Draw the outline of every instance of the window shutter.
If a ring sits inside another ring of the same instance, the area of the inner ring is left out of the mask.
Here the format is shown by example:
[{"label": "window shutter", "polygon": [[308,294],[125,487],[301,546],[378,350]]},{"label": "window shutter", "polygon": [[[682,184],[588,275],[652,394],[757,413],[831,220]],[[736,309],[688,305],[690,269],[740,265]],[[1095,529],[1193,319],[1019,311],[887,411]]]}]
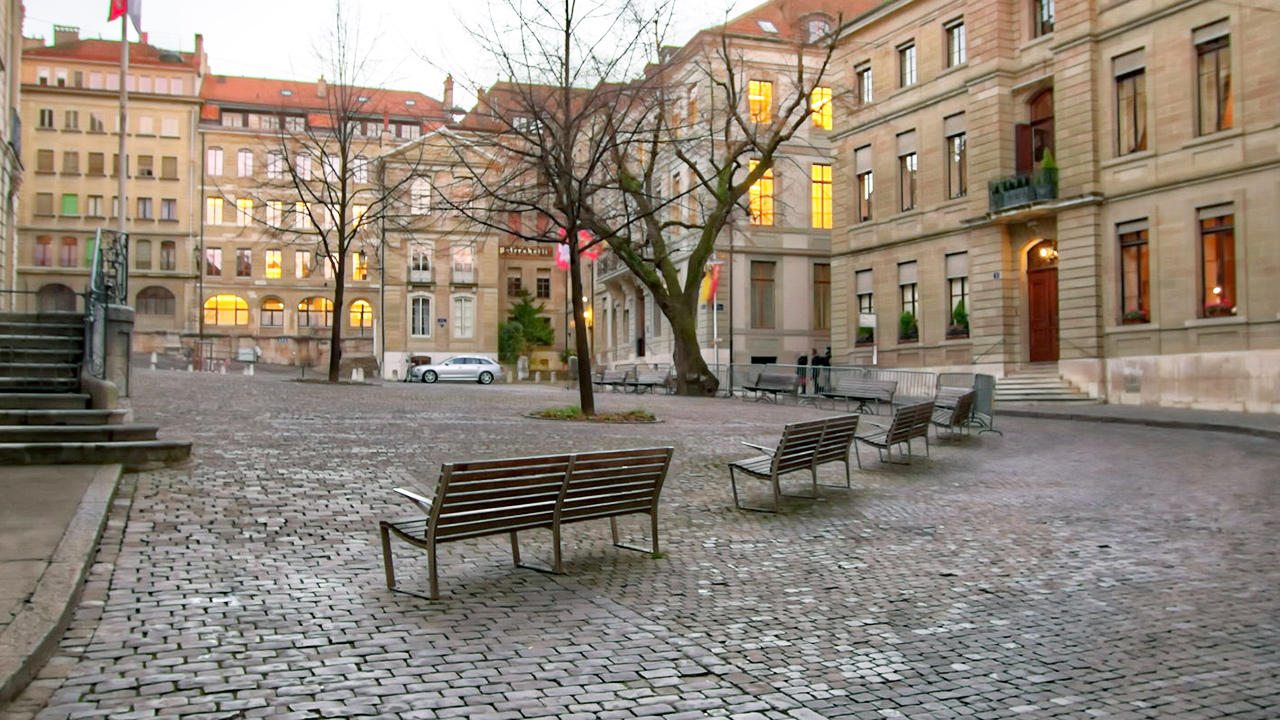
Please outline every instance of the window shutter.
[{"label": "window shutter", "polygon": [[1141,49],[1119,56],[1113,59],[1113,73],[1115,77],[1120,77],[1145,68],[1145,49]]},{"label": "window shutter", "polygon": [[857,149],[855,152],[855,160],[856,174],[861,174],[872,171],[872,147],[869,145]]},{"label": "window shutter", "polygon": [[1030,173],[1034,167],[1032,144],[1032,132],[1029,124],[1016,124],[1015,129],[1015,165],[1016,173],[1020,175]]},{"label": "window shutter", "polygon": [[1117,235],[1124,235],[1148,230],[1148,221],[1144,219],[1118,223],[1116,229]]},{"label": "window shutter", "polygon": [[873,294],[873,271],[869,269],[856,272],[856,294],[860,295]]},{"label": "window shutter", "polygon": [[964,112],[944,118],[944,137],[950,137],[966,133],[966,117]]},{"label": "window shutter", "polygon": [[1203,220],[1229,216],[1234,214],[1234,206],[1230,203],[1198,209],[1198,217]]},{"label": "window shutter", "polygon": [[969,260],[967,252],[960,252],[946,255],[946,275],[947,279],[961,278],[969,276]]},{"label": "window shutter", "polygon": [[898,264],[899,281],[899,285],[917,284],[918,280],[917,262],[913,261]]},{"label": "window shutter", "polygon": [[916,153],[916,132],[912,130],[897,135],[897,152],[898,156],[902,156]]},{"label": "window shutter", "polygon": [[1193,37],[1194,44],[1201,44],[1222,37],[1229,35],[1229,19],[1224,19],[1208,25],[1194,30]]}]

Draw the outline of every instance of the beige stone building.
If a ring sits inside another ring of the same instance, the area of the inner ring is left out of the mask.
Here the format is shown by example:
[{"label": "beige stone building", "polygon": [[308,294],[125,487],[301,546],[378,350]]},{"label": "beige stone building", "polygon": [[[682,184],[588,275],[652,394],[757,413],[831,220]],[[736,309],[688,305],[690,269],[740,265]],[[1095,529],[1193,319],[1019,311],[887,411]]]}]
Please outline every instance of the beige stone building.
[{"label": "beige stone building", "polygon": [[1005,376],[1037,363],[1053,363],[1068,380],[1109,401],[1264,411],[1280,410],[1280,282],[1279,209],[1273,201],[1280,186],[1280,45],[1280,15],[1264,7],[1164,0],[1103,4],[1087,0],[964,1],[895,0],[862,15],[845,32],[838,64],[851,101],[837,119],[836,216],[832,256],[836,361],[902,367],[973,368]]},{"label": "beige stone building", "polygon": [[[21,154],[27,177],[21,188],[15,290],[37,292],[42,307],[75,308],[75,293],[85,290],[95,230],[117,227],[119,148],[119,42],[80,39],[76,28],[58,26],[51,45],[29,38],[23,51],[21,115],[25,136]],[[200,87],[207,66],[200,37],[196,35],[194,52],[168,51],[143,42],[130,44],[128,155],[123,165],[128,178],[124,211],[131,238],[130,296],[137,311],[137,332],[176,331],[190,323],[197,194],[192,179],[198,171],[196,126]]]},{"label": "beige stone building", "polygon": [[[0,291],[16,288],[17,222],[17,194],[23,177],[21,124],[19,113],[19,101],[21,84],[23,4],[20,0],[4,0],[0,5],[0,96],[4,102],[0,109],[0,206]],[[6,292],[0,292],[0,311],[22,307],[15,297]]]}]

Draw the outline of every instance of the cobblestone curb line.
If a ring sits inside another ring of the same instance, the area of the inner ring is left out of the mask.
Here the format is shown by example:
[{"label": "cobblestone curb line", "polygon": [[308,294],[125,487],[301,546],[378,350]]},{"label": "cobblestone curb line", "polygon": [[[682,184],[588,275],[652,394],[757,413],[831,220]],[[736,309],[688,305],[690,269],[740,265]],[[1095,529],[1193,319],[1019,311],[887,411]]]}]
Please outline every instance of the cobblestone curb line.
[{"label": "cobblestone curb line", "polygon": [[0,708],[21,692],[56,650],[76,608],[88,571],[94,560],[96,547],[104,528],[123,470],[120,464],[100,466],[95,473],[30,599],[0,634]]},{"label": "cobblestone curb line", "polygon": [[996,411],[996,417],[1014,417],[1137,425],[1142,426],[1232,433],[1280,440],[1280,431],[1257,427],[1201,421],[1135,417],[1105,416],[1081,413],[1044,411],[1020,408],[1001,408]]}]

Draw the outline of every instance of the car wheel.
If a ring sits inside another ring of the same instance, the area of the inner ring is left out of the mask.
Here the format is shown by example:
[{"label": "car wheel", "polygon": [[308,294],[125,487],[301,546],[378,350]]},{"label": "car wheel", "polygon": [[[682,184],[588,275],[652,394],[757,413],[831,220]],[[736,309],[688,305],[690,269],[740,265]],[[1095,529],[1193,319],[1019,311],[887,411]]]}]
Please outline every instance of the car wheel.
[{"label": "car wheel", "polygon": [[436,371],[428,370],[423,373],[421,380],[424,383],[435,383],[438,378]]},{"label": "car wheel", "polygon": [[492,383],[494,378],[492,372],[484,371],[479,374],[478,378],[478,382],[483,385],[487,385]]}]

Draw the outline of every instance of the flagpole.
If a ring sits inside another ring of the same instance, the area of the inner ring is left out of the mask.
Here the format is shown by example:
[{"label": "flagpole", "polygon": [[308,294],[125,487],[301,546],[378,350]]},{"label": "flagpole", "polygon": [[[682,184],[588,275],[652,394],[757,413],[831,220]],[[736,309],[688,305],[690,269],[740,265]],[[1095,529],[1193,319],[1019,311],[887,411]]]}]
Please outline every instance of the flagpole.
[{"label": "flagpole", "polygon": [[127,115],[127,104],[128,100],[127,81],[129,66],[129,51],[127,35],[128,13],[122,13],[120,18],[121,24],[121,47],[119,97],[119,162],[117,167],[119,200],[117,210],[118,230],[122,237],[126,231],[127,199],[127,178],[128,172],[127,137],[128,132]]}]

